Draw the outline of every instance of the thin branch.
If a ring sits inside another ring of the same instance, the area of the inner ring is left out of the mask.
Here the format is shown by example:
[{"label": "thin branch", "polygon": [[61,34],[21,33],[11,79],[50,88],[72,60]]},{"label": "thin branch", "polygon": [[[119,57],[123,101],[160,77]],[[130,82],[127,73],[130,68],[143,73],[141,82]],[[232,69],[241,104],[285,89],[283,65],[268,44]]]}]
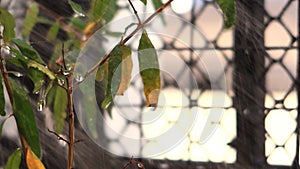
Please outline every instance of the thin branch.
[{"label": "thin branch", "polygon": [[134,164],[135,165],[139,168],[141,169],[145,169],[144,165],[143,164],[143,163],[133,159],[133,158],[132,156],[128,163],[126,163],[122,169],[127,169],[130,165]]},{"label": "thin branch", "polygon": [[58,134],[56,132],[52,131],[49,129],[47,129],[48,131],[49,132],[57,137],[58,140],[61,140],[67,143],[68,145],[69,143],[69,141],[62,137]]},{"label": "thin branch", "polygon": [[[138,25],[127,37],[120,42],[120,45],[124,45],[140,30],[144,28],[146,24],[147,24],[156,16],[161,12],[168,6],[170,5],[173,0],[170,0],[164,4],[159,8],[150,16],[143,22],[139,24]],[[95,70],[102,65],[109,59],[110,55],[111,54],[106,54],[103,58],[102,60],[101,60],[90,69],[89,69],[83,77],[83,79],[85,79],[92,74]],[[78,86],[79,84],[83,82],[84,81],[79,81],[74,84],[74,87]]]},{"label": "thin branch", "polygon": [[[72,87],[73,79],[72,74],[66,74],[65,77],[66,77],[67,85],[67,90],[68,108],[68,118],[69,136],[69,140],[68,163],[68,169],[72,169],[74,157],[75,136],[74,123],[74,119],[73,100],[73,85]],[[64,69],[67,70],[64,53],[64,45],[62,45],[62,56]]]},{"label": "thin branch", "polygon": [[155,17],[167,7],[171,4],[172,1],[173,3],[173,0],[170,0],[164,4],[159,8],[150,16],[142,23],[138,25],[136,29],[129,35],[119,44],[124,45],[128,42],[126,41],[128,41],[141,29],[145,27],[146,23],[147,24]]},{"label": "thin branch", "polygon": [[[40,9],[42,9],[45,13],[56,21],[60,21],[59,22],[63,29],[67,31],[72,33],[73,34],[79,39],[82,41],[83,41],[83,36],[79,33],[73,28],[68,25],[68,24],[63,21],[63,17],[53,12],[43,5],[37,2],[38,5]],[[35,1],[36,3],[36,0],[32,0]]]},{"label": "thin branch", "polygon": [[62,43],[62,47],[61,51],[62,55],[62,61],[64,69],[65,70],[67,70],[67,68],[65,60],[65,54],[64,47],[64,43]]},{"label": "thin branch", "polygon": [[141,20],[137,12],[137,11],[131,1],[132,0],[128,0],[129,3],[134,12],[135,15],[137,19],[139,24],[141,24]]}]

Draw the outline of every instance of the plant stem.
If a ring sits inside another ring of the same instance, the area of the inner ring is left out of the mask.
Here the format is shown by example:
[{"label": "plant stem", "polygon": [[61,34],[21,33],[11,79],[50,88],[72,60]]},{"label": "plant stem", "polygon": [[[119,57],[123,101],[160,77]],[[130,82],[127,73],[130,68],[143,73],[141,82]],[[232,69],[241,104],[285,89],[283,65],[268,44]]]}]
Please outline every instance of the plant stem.
[{"label": "plant stem", "polygon": [[[8,94],[11,105],[13,107],[14,103],[13,105],[13,90],[9,81],[8,72],[6,68],[4,63],[5,61],[6,60],[2,57],[2,53],[0,53],[0,72],[1,72],[5,87]],[[22,146],[23,152],[26,152],[27,148],[28,150],[28,145],[25,139],[20,133],[19,131],[19,136]],[[0,45],[0,50],[1,52],[2,45]],[[2,83],[1,81],[0,83]]]},{"label": "plant stem", "polygon": [[[68,103],[68,122],[69,134],[69,138],[68,143],[67,141],[69,147],[68,152],[68,169],[72,169],[74,156],[75,137],[74,122],[74,118],[73,99],[73,78],[72,74],[69,74],[65,75],[67,83],[67,88],[66,88]],[[66,71],[67,69],[66,63],[65,60],[64,44],[63,42],[61,51],[62,55],[62,59],[63,64],[62,66],[64,70],[62,71]]]},{"label": "plant stem", "polygon": [[72,169],[74,154],[75,139],[74,138],[74,118],[73,101],[73,93],[72,80],[73,78],[71,74],[67,76],[67,87],[68,103],[69,115],[68,113],[69,135],[69,144],[68,161],[68,169]]},{"label": "plant stem", "polygon": [[[147,24],[156,16],[161,12],[174,1],[172,0],[170,0],[164,4],[159,8],[150,16],[144,21],[138,24],[138,26],[124,39],[120,42],[120,45],[124,45],[140,30],[144,28],[146,24]],[[97,70],[98,67],[102,65],[109,59],[110,55],[108,54],[106,54],[101,60],[90,69],[89,69],[83,77],[85,79],[96,70]],[[78,86],[82,81],[79,81],[74,84],[74,87]],[[130,0],[129,2],[131,2]]]},{"label": "plant stem", "polygon": [[129,3],[134,12],[135,15],[137,19],[139,24],[141,24],[141,21],[136,9],[135,8],[131,1],[132,0],[128,0]]}]

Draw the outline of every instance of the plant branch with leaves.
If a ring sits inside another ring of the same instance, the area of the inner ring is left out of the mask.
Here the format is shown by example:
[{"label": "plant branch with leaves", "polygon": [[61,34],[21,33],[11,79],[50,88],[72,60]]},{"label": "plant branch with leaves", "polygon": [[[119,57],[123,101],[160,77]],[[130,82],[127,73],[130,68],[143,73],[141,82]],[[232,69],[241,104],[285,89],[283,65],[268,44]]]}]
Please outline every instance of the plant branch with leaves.
[{"label": "plant branch with leaves", "polygon": [[[62,16],[52,11],[44,5],[38,2],[32,1],[26,15],[22,32],[23,39],[17,39],[14,32],[15,22],[14,18],[6,9],[0,8],[0,24],[3,28],[1,33],[0,78],[0,115],[6,118],[13,116],[16,122],[22,147],[22,149],[17,149],[8,159],[5,169],[16,168],[20,165],[21,157],[22,152],[25,156],[26,162],[28,169],[41,169],[45,168],[40,159],[42,154],[40,146],[39,135],[35,118],[34,109],[30,102],[28,91],[35,95],[40,95],[37,105],[39,112],[46,106],[52,110],[54,118],[54,131],[48,130],[49,134],[55,135],[58,140],[62,140],[68,144],[68,169],[73,167],[75,144],[80,141],[75,139],[75,130],[74,121],[75,115],[73,99],[73,91],[77,87],[92,74],[96,72],[96,81],[103,82],[105,90],[102,94],[104,95],[104,99],[101,104],[102,109],[107,109],[110,116],[114,97],[118,95],[123,95],[129,87],[130,83],[133,64],[132,59],[132,49],[127,42],[140,32],[138,51],[138,66],[143,85],[143,89],[145,97],[145,105],[155,107],[158,101],[161,83],[158,55],[145,27],[151,21],[171,4],[174,0],[169,0],[164,4],[159,0],[152,0],[155,10],[151,15],[142,21],[138,11],[131,0],[128,0],[129,7],[131,8],[138,22],[137,24],[132,23],[129,25],[136,25],[133,31],[119,41],[109,53],[105,55],[82,76],[80,81],[75,81],[74,69],[77,58],[82,48],[90,37],[99,29],[112,20],[118,10],[117,0],[90,0],[90,9],[84,10],[79,3],[69,0],[68,4],[75,14],[71,16]],[[44,42],[51,43],[53,47],[52,55],[50,61],[45,61],[44,56],[27,41],[34,30],[35,25],[38,23],[48,25],[49,29],[45,37],[44,41],[38,43],[32,42],[36,45]],[[231,5],[222,0],[219,0],[221,7],[225,12],[229,25],[233,23],[234,19],[227,13],[232,12]],[[31,80],[33,87],[32,92],[24,88],[25,84],[20,84],[20,76],[25,76]],[[133,164],[140,168],[145,168],[141,162],[132,159],[122,168],[126,168]],[[60,136],[63,131],[66,118],[68,125],[68,140]],[[12,104],[12,112],[9,113],[5,112],[5,104]],[[59,39],[61,29],[66,32],[67,38]],[[8,64],[11,65],[20,72],[8,69]],[[5,121],[0,121],[0,135]],[[147,0],[139,0],[145,5],[151,1]],[[9,97],[7,100],[4,96],[5,88]],[[41,12],[47,16],[40,15]]]}]

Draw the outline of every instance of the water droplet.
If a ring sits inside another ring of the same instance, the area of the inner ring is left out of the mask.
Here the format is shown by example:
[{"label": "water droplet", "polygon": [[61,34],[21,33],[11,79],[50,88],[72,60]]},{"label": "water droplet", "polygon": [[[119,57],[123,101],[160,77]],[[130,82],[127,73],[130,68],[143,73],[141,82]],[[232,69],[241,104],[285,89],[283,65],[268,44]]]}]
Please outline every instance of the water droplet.
[{"label": "water droplet", "polygon": [[12,74],[16,77],[20,77],[25,76],[21,73],[16,71],[9,71],[8,73]]},{"label": "water droplet", "polygon": [[155,111],[157,107],[158,106],[153,105],[149,105],[148,108],[149,111]]},{"label": "water droplet", "polygon": [[74,17],[79,17],[77,16],[83,17],[87,16],[85,14],[75,10],[75,14]]},{"label": "water droplet", "polygon": [[63,75],[66,76],[67,76],[71,73],[68,71],[63,71]]},{"label": "water droplet", "polygon": [[138,168],[144,168],[142,163],[140,162],[137,164]]},{"label": "water droplet", "polygon": [[108,109],[111,104],[111,102],[110,102],[106,104],[104,108],[107,109]]},{"label": "water droplet", "polygon": [[62,86],[66,83],[65,82],[63,79],[59,79],[59,77],[57,80],[59,85]]},{"label": "water droplet", "polygon": [[24,75],[18,72],[14,75],[17,77],[22,77]]},{"label": "water droplet", "polygon": [[44,106],[45,108],[46,103],[45,99],[40,100],[37,104],[37,111],[43,111]]},{"label": "water droplet", "polygon": [[77,82],[81,82],[85,79],[84,78],[82,75],[76,74],[74,77]]},{"label": "water droplet", "polygon": [[82,41],[86,41],[87,40],[87,36],[85,35],[82,36]]}]

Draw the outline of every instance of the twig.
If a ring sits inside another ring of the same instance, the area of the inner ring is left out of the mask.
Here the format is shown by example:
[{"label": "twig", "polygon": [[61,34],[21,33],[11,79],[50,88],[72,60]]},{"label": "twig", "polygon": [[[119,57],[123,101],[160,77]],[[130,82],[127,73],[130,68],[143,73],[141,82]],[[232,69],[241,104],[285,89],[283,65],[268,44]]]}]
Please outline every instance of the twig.
[{"label": "twig", "polygon": [[65,54],[64,47],[64,43],[62,43],[61,54],[62,52],[62,61],[64,69],[65,70],[67,70],[67,68],[65,60]]},{"label": "twig", "polygon": [[49,132],[55,135],[59,141],[60,140],[61,140],[67,143],[68,145],[69,143],[69,141],[62,137],[58,134],[56,132],[52,131],[49,129],[47,129],[48,131]]},{"label": "twig", "polygon": [[[59,21],[59,22],[63,29],[67,31],[72,33],[73,34],[79,39],[82,41],[83,41],[83,36],[74,29],[71,27],[61,19],[63,19],[63,17],[53,12],[43,5],[37,2],[38,5],[40,9],[42,9],[46,14],[47,12],[47,15],[54,19],[54,20]],[[35,1],[36,3],[36,0],[32,0]]]},{"label": "twig", "polygon": [[[73,79],[72,74],[66,74],[65,77],[66,77],[67,85],[67,90],[68,108],[68,119],[69,135],[69,139],[68,143],[69,147],[68,156],[68,169],[72,169],[74,156],[75,137],[74,123],[74,119],[73,100]],[[62,52],[63,66],[65,70],[67,70],[64,53],[64,45],[62,45]]]},{"label": "twig", "polygon": [[[138,24],[138,25],[126,38],[122,40],[119,44],[123,46],[124,45],[140,30],[145,27],[145,25],[149,23],[152,19],[165,9],[166,7],[170,5],[173,0],[170,0],[164,4],[159,8],[150,16],[143,22]],[[83,77],[83,79],[85,79],[93,73],[98,67],[102,65],[109,59],[110,55],[108,54],[106,54],[103,58],[102,60],[101,60],[90,69],[89,69]],[[84,81],[77,81],[74,85],[74,87],[78,86],[79,84],[83,82]]]},{"label": "twig", "polygon": [[128,163],[125,164],[123,168],[123,169],[127,169],[130,165],[135,164],[138,168],[143,169],[145,169],[144,165],[143,164],[143,163],[133,159],[133,158],[132,156]]},{"label": "twig", "polygon": [[131,1],[132,0],[128,0],[129,3],[134,12],[135,15],[137,19],[139,24],[141,24],[141,20],[137,12],[137,11]]}]

